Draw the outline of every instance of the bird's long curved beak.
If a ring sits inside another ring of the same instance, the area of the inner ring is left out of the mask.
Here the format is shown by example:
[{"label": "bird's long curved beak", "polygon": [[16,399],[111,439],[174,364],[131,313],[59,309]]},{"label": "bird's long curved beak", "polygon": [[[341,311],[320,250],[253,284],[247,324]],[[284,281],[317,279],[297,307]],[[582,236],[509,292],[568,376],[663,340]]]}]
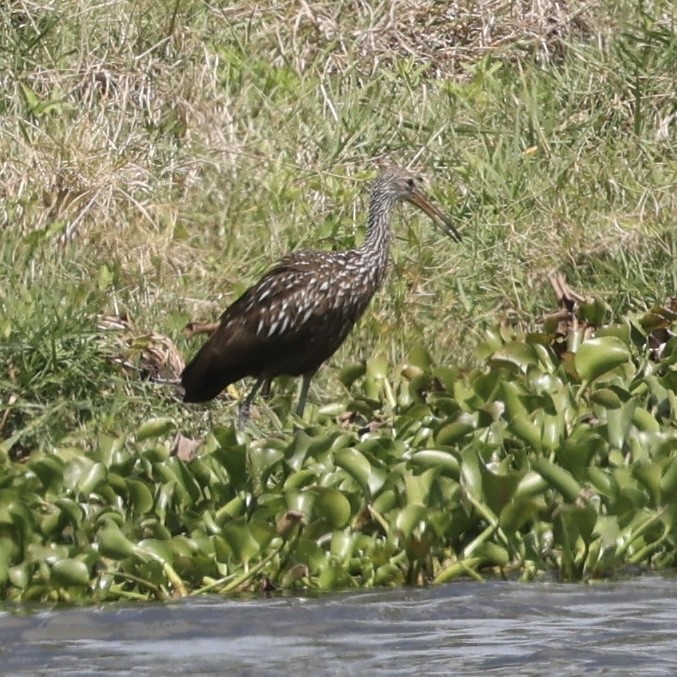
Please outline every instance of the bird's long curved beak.
[{"label": "bird's long curved beak", "polygon": [[433,221],[439,225],[444,232],[458,242],[461,242],[461,235],[453,223],[450,217],[445,214],[432,203],[429,200],[424,194],[417,190],[414,190],[409,198],[410,202],[418,207],[430,217]]}]

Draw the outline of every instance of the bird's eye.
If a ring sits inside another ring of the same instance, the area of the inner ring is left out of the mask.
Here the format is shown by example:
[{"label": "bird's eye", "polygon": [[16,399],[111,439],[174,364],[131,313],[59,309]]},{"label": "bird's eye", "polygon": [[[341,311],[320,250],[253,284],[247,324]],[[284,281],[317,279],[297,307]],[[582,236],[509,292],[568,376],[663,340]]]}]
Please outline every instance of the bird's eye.
[{"label": "bird's eye", "polygon": [[407,183],[408,187],[412,189],[415,188],[416,184],[416,183],[413,177],[409,177],[411,178],[408,178]]}]

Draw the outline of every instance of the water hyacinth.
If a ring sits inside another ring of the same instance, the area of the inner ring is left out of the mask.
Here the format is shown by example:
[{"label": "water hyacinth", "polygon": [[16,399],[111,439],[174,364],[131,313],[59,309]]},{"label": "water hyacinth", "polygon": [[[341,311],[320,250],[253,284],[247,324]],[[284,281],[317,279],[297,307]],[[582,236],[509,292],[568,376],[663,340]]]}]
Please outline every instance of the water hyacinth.
[{"label": "water hyacinth", "polygon": [[23,464],[4,459],[0,500],[1,538],[0,581],[6,597],[25,600],[148,599],[214,592],[293,588],[329,589],[446,582],[459,576],[514,575],[529,578],[550,573],[568,581],[621,574],[632,566],[662,568],[677,565],[677,338],[666,341],[660,360],[650,359],[642,322],[630,321],[600,330],[596,338],[581,342],[570,360],[558,357],[542,336],[503,329],[489,334],[480,349],[486,365],[464,376],[437,364],[418,347],[398,372],[380,360],[343,370],[355,396],[338,426],[333,414],[318,414],[315,425],[285,435],[254,438],[233,428],[216,428],[185,461],[176,453],[175,424],[171,419],[148,419],[129,438],[100,437],[91,454],[67,447],[32,456]]}]

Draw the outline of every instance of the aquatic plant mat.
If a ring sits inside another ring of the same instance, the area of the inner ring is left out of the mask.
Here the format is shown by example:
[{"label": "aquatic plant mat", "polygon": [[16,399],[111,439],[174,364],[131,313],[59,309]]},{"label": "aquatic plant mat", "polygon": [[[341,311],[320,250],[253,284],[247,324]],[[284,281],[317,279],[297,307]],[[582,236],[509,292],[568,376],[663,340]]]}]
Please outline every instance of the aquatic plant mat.
[{"label": "aquatic plant mat", "polygon": [[[677,566],[677,122],[674,87],[677,59],[676,9],[673,2],[403,2],[210,3],[194,0],[89,3],[17,1],[0,6],[0,592],[5,599],[86,602],[279,589],[328,589],[446,582],[461,576],[585,580]],[[391,276],[347,342],[315,378],[304,421],[291,415],[297,385],[292,379],[274,381],[269,397],[256,400],[247,428],[235,431],[236,406],[249,384],[240,382],[209,405],[184,406],[174,382],[219,313],[286,251],[302,247],[343,249],[362,241],[367,187],[381,159],[413,166],[427,174],[431,194],[450,213],[464,237],[460,245],[445,240],[411,209],[396,213]]]}]

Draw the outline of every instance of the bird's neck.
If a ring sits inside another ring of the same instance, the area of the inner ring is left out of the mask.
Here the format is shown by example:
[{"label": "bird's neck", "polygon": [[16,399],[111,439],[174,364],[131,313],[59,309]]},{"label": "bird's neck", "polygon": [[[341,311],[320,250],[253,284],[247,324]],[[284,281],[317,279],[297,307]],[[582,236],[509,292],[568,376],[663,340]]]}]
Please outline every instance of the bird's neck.
[{"label": "bird's neck", "polygon": [[380,274],[379,278],[387,269],[390,245],[392,234],[390,224],[392,211],[394,203],[386,197],[378,194],[373,194],[370,206],[367,231],[365,239],[359,250],[363,256],[373,258],[373,264]]}]

